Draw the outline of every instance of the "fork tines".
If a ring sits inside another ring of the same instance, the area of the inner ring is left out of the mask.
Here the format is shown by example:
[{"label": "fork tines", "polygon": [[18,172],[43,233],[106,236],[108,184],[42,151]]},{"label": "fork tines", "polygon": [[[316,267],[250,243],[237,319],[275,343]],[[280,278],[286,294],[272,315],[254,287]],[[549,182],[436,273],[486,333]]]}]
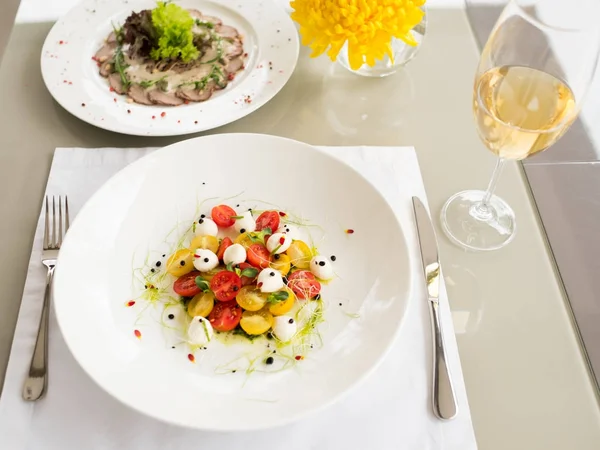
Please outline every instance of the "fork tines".
[{"label": "fork tines", "polygon": [[[43,244],[44,250],[59,250],[62,243],[63,235],[69,229],[69,215],[68,200],[67,196],[62,197],[58,195],[58,234],[57,232],[56,197],[52,195],[52,214],[51,212],[52,229],[50,233],[49,227],[50,216],[49,205],[49,196],[46,194],[45,201],[45,222]],[[63,233],[63,205],[64,203],[64,233]]]}]

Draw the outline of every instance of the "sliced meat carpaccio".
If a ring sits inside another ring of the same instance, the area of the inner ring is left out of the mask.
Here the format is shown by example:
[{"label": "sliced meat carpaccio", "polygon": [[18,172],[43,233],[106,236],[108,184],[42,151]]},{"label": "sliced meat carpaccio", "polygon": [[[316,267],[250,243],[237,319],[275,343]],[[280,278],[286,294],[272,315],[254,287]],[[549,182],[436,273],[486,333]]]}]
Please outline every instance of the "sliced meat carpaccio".
[{"label": "sliced meat carpaccio", "polygon": [[153,105],[152,101],[148,98],[148,90],[137,84],[132,84],[128,90],[128,94],[131,99],[137,103],[147,105]]},{"label": "sliced meat carpaccio", "polygon": [[109,83],[110,85],[116,93],[121,94],[125,94],[127,91],[124,87],[122,83],[121,77],[119,73],[113,73],[108,76]]},{"label": "sliced meat carpaccio", "polygon": [[109,43],[107,42],[104,46],[97,51],[94,57],[95,60],[101,64],[112,58],[117,45],[116,42]]},{"label": "sliced meat carpaccio", "polygon": [[200,19],[202,22],[206,22],[211,23],[216,26],[221,25],[222,25],[222,20],[216,17],[210,16],[202,15]]},{"label": "sliced meat carpaccio", "polygon": [[106,78],[107,77],[111,74],[112,67],[111,63],[107,62],[103,63],[98,63],[99,65],[99,71],[100,75]]},{"label": "sliced meat carpaccio", "polygon": [[239,34],[237,30],[233,27],[226,25],[219,25],[215,27],[215,31],[222,37],[228,39],[234,39],[238,38]]},{"label": "sliced meat carpaccio", "polygon": [[201,12],[199,10],[195,9],[187,9],[192,18],[201,20],[200,19],[203,17]]},{"label": "sliced meat carpaccio", "polygon": [[237,39],[230,43],[228,44],[225,52],[225,56],[231,59],[241,55],[243,52],[243,47],[242,43],[238,40]]},{"label": "sliced meat carpaccio", "polygon": [[165,92],[159,89],[155,89],[148,92],[148,98],[155,104],[167,106],[178,106],[184,103],[183,99],[177,96],[175,92]]},{"label": "sliced meat carpaccio", "polygon": [[106,39],[106,42],[109,43],[116,43],[117,41],[116,35],[114,31],[112,31],[108,36]]},{"label": "sliced meat carpaccio", "polygon": [[206,49],[206,51],[202,56],[200,60],[201,63],[215,62],[218,59],[219,55],[218,50],[213,47],[209,47],[211,48]]},{"label": "sliced meat carpaccio", "polygon": [[244,61],[239,57],[233,59],[229,61],[225,67],[225,71],[229,74],[234,74],[244,67]]},{"label": "sliced meat carpaccio", "polygon": [[180,88],[175,94],[180,98],[188,101],[199,102],[206,101],[211,97],[213,92],[213,88],[207,86],[204,90],[199,90],[192,88]]}]

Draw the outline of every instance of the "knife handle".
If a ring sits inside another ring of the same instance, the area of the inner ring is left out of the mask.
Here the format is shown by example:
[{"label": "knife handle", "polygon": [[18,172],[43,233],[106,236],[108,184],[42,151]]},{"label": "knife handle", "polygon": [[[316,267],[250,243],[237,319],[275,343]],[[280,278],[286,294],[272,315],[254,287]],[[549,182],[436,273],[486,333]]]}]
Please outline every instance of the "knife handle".
[{"label": "knife handle", "polygon": [[437,302],[429,301],[433,335],[433,412],[439,419],[448,420],[454,418],[457,413],[457,404],[455,395],[446,360],[445,348],[442,333],[439,310],[439,305]]}]

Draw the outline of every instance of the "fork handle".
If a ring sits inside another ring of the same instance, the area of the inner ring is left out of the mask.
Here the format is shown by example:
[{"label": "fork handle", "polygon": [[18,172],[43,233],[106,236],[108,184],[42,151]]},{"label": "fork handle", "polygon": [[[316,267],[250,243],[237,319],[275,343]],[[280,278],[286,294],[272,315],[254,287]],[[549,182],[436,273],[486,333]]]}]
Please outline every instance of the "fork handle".
[{"label": "fork handle", "polygon": [[23,398],[28,401],[35,401],[43,397],[46,391],[48,379],[48,338],[49,314],[53,276],[55,266],[50,266],[48,269],[41,317],[35,346],[28,375],[23,388]]}]

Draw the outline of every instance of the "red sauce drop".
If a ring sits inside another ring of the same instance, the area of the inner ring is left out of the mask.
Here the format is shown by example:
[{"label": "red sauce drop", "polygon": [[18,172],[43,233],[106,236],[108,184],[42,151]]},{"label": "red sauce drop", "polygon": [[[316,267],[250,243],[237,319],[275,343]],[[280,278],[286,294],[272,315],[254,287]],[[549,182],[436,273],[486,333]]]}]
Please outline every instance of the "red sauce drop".
[{"label": "red sauce drop", "polygon": [[352,229],[347,229],[346,232],[348,234],[353,234],[354,232],[354,230]]},{"label": "red sauce drop", "polygon": [[187,356],[190,362],[194,363],[195,362],[195,358],[193,354],[188,354]]},{"label": "red sauce drop", "polygon": [[138,330],[134,330],[134,335],[139,339],[141,339],[141,332]]}]

